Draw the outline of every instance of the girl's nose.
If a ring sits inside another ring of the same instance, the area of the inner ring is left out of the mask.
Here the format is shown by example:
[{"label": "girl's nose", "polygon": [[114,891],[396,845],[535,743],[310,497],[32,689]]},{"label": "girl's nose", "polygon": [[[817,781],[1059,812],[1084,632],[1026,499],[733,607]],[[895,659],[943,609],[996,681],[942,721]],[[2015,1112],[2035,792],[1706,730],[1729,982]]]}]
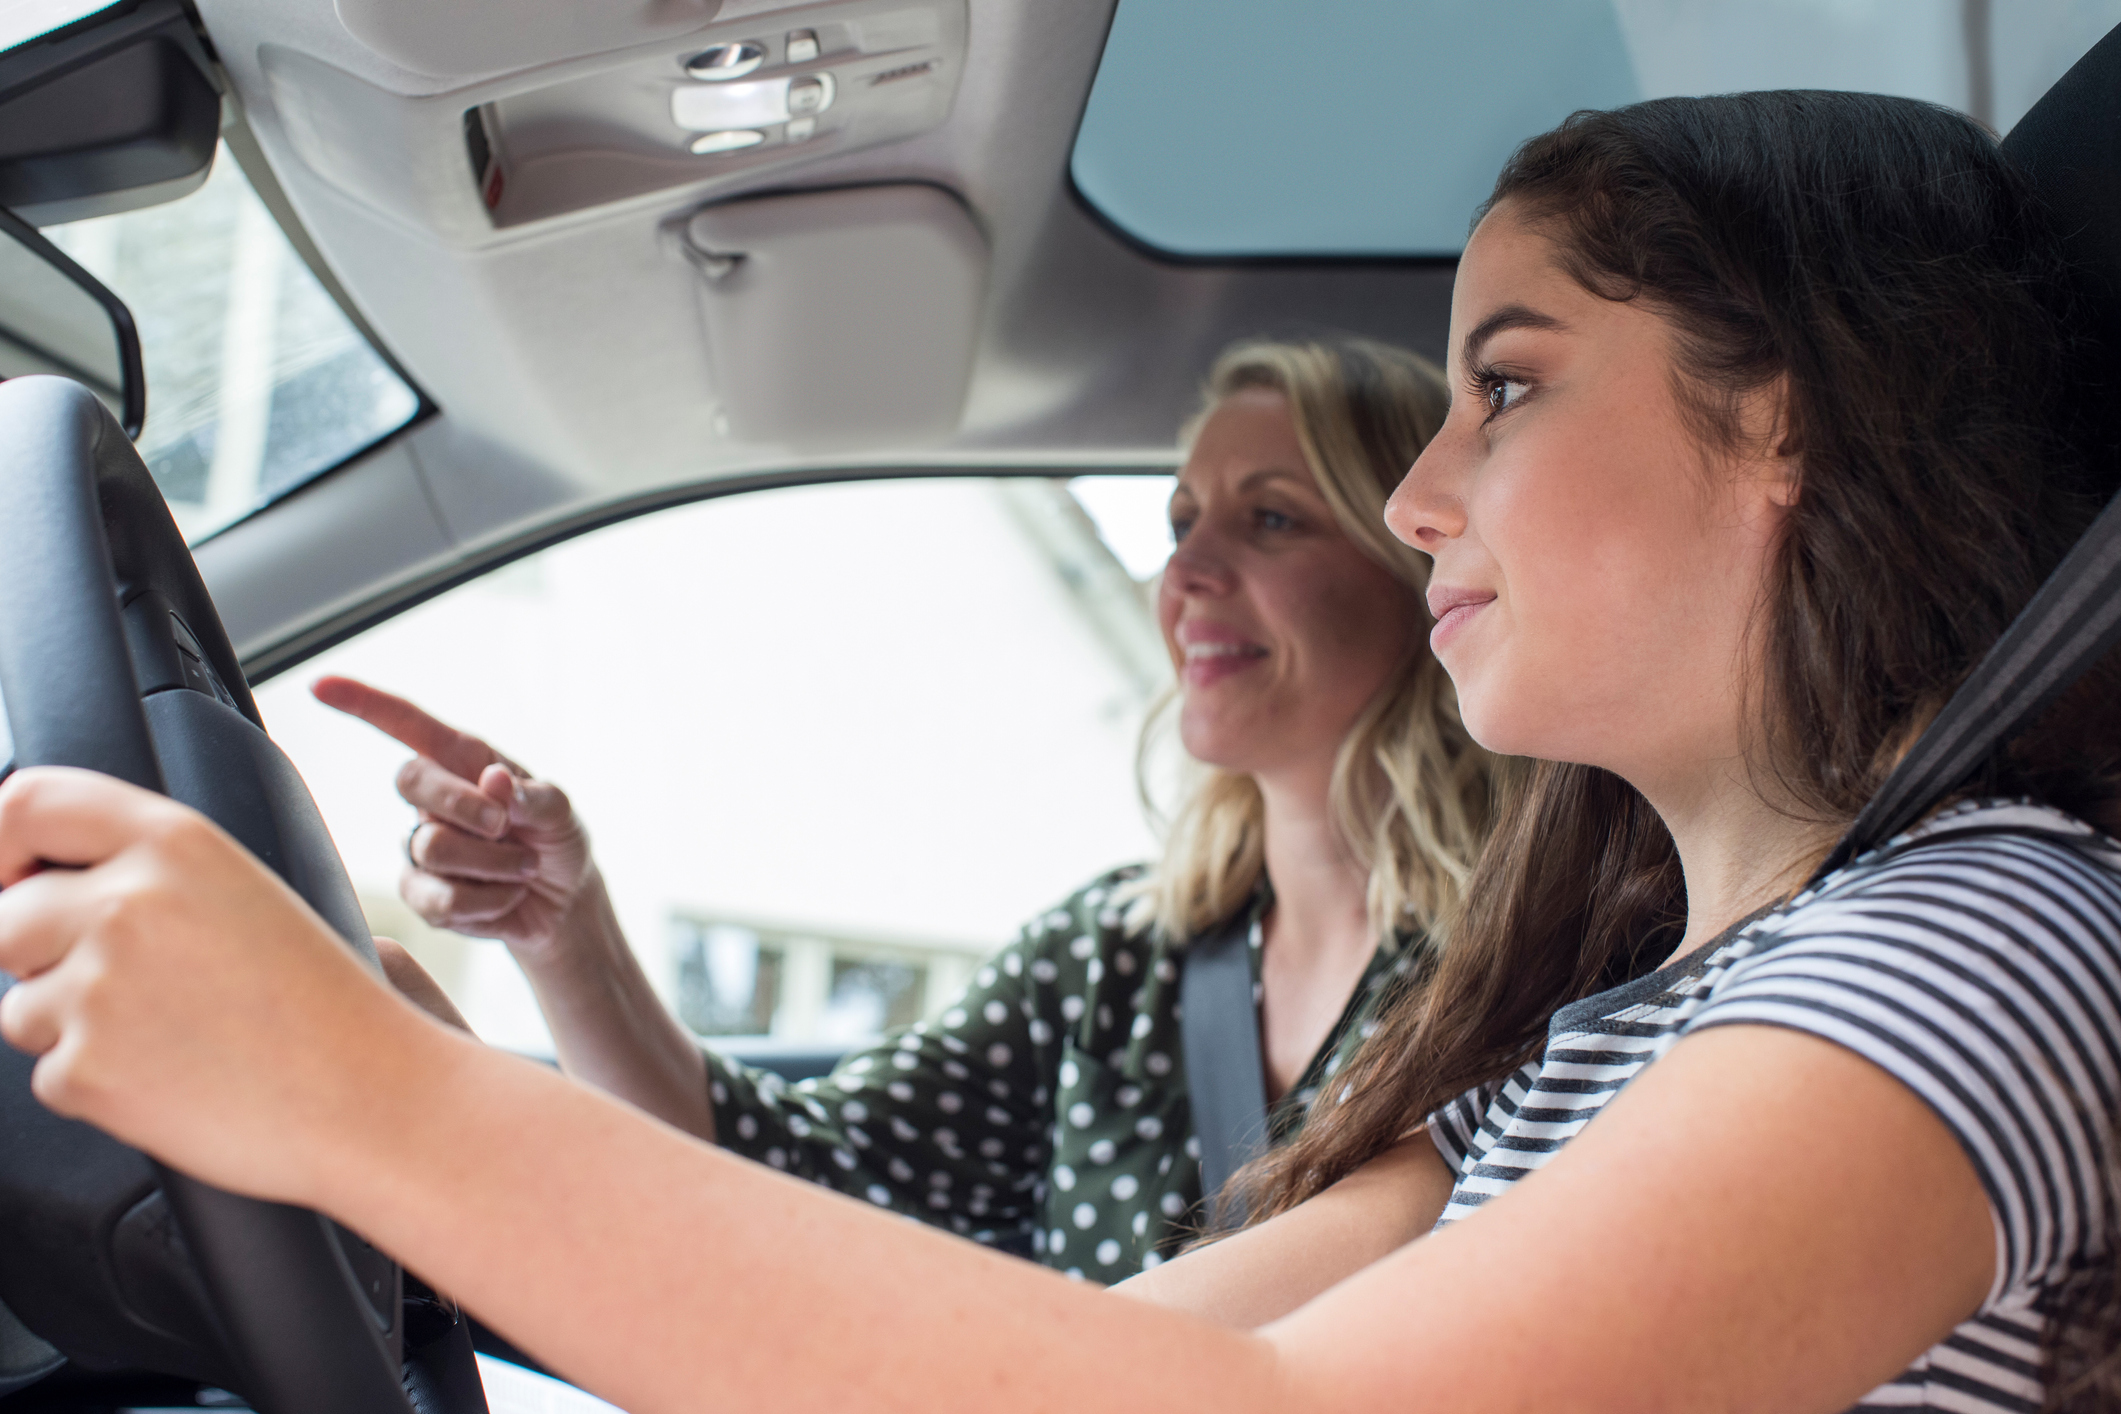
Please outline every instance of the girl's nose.
[{"label": "girl's nose", "polygon": [[1457,492],[1450,451],[1441,433],[1423,452],[1388,499],[1385,512],[1386,525],[1397,537],[1417,550],[1433,553],[1444,541],[1463,535],[1467,522],[1462,498]]}]

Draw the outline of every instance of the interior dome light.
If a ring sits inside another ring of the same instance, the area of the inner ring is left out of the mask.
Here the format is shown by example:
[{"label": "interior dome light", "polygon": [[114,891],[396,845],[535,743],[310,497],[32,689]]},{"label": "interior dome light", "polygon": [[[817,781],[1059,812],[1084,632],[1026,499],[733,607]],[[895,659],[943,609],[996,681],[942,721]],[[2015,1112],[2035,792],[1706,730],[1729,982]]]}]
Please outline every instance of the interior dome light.
[{"label": "interior dome light", "polygon": [[786,77],[768,80],[708,85],[683,85],[672,93],[672,117],[677,126],[693,131],[708,132],[769,126],[785,122],[790,116],[790,80]]},{"label": "interior dome light", "polygon": [[756,145],[764,141],[764,133],[753,130],[728,130],[702,134],[691,142],[690,149],[695,154],[704,155],[735,151]]}]

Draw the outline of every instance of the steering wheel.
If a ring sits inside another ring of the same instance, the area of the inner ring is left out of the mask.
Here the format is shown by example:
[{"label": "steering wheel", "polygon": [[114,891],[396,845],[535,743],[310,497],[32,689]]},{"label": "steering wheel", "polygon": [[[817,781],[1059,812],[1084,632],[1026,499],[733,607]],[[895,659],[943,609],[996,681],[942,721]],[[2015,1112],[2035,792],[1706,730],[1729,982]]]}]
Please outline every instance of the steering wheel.
[{"label": "steering wheel", "polygon": [[[160,1165],[92,1128],[47,1112],[29,1091],[31,1059],[0,1045],[0,1300],[27,1332],[0,1330],[0,1393],[37,1378],[64,1356],[85,1369],[145,1369],[202,1380],[243,1394],[263,1414],[485,1414],[466,1323],[356,1234],[309,1210],[235,1196]],[[0,559],[0,689],[18,764],[87,767],[178,799],[208,815],[277,872],[374,968],[377,958],[350,883],[320,816],[295,768],[268,738],[232,647],[163,498],[125,433],[83,386],[41,375],[0,383],[0,518],[9,546]]]}]

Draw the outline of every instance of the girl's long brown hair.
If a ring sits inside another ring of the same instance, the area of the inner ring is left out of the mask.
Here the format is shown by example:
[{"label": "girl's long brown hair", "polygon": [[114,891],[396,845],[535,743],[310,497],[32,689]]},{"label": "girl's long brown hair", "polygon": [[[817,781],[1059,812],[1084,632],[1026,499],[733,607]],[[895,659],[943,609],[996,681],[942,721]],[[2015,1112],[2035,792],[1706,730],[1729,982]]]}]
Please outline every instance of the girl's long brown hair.
[{"label": "girl's long brown hair", "polygon": [[[1582,112],[1516,151],[1489,198],[1548,237],[1568,273],[1600,298],[1641,302],[1675,330],[1675,387],[1700,439],[1711,448],[1738,443],[1740,404],[1766,391],[1782,398],[1781,433],[1798,456],[1802,481],[1761,607],[1756,726],[1765,768],[1795,807],[1825,823],[1851,820],[1900,754],[1991,644],[2114,487],[2112,443],[2081,383],[2067,273],[2037,205],[1985,130],[1955,112],[1910,100],[1846,93],[1784,92],[1652,101],[1614,112]],[[1253,1222],[1289,1209],[1382,1152],[1459,1094],[1502,1077],[1537,1053],[1554,1010],[1660,962],[1682,932],[1686,899],[1672,839],[1646,801],[1620,778],[1589,766],[1548,763],[1532,768],[1504,807],[1432,980],[1398,998],[1293,1143],[1259,1160],[1236,1180]],[[2111,830],[2121,825],[2121,677],[2110,662],[1985,768],[1969,790],[2043,798]]]}]

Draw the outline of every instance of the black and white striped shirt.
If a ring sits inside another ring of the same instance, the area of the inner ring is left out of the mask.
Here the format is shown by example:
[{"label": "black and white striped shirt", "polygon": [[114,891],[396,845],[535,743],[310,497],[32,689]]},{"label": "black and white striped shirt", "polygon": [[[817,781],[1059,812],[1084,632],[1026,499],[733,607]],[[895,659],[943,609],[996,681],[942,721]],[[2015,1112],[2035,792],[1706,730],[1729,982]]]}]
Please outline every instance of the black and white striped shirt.
[{"label": "black and white striped shirt", "polygon": [[1547,1161],[1638,1073],[1685,1035],[1718,1024],[1765,1024],[1801,1030],[1849,1047],[1908,1085],[1946,1122],[1975,1165],[1994,1214],[1998,1250],[1995,1283],[1976,1313],[1896,1379],[1867,1395],[1857,1409],[2038,1410],[2043,1394],[2039,1371],[2043,1295],[2073,1264],[2108,1252],[2115,1222],[2106,1187],[2113,1117],[2121,1106],[2121,846],[2050,807],[1985,801],[1953,808],[1838,872],[1797,898],[1651,975],[1563,1008],[1553,1017],[1544,1056],[1502,1081],[1472,1092],[1430,1118],[1429,1133],[1460,1177],[1439,1226],[1460,1220]]}]

